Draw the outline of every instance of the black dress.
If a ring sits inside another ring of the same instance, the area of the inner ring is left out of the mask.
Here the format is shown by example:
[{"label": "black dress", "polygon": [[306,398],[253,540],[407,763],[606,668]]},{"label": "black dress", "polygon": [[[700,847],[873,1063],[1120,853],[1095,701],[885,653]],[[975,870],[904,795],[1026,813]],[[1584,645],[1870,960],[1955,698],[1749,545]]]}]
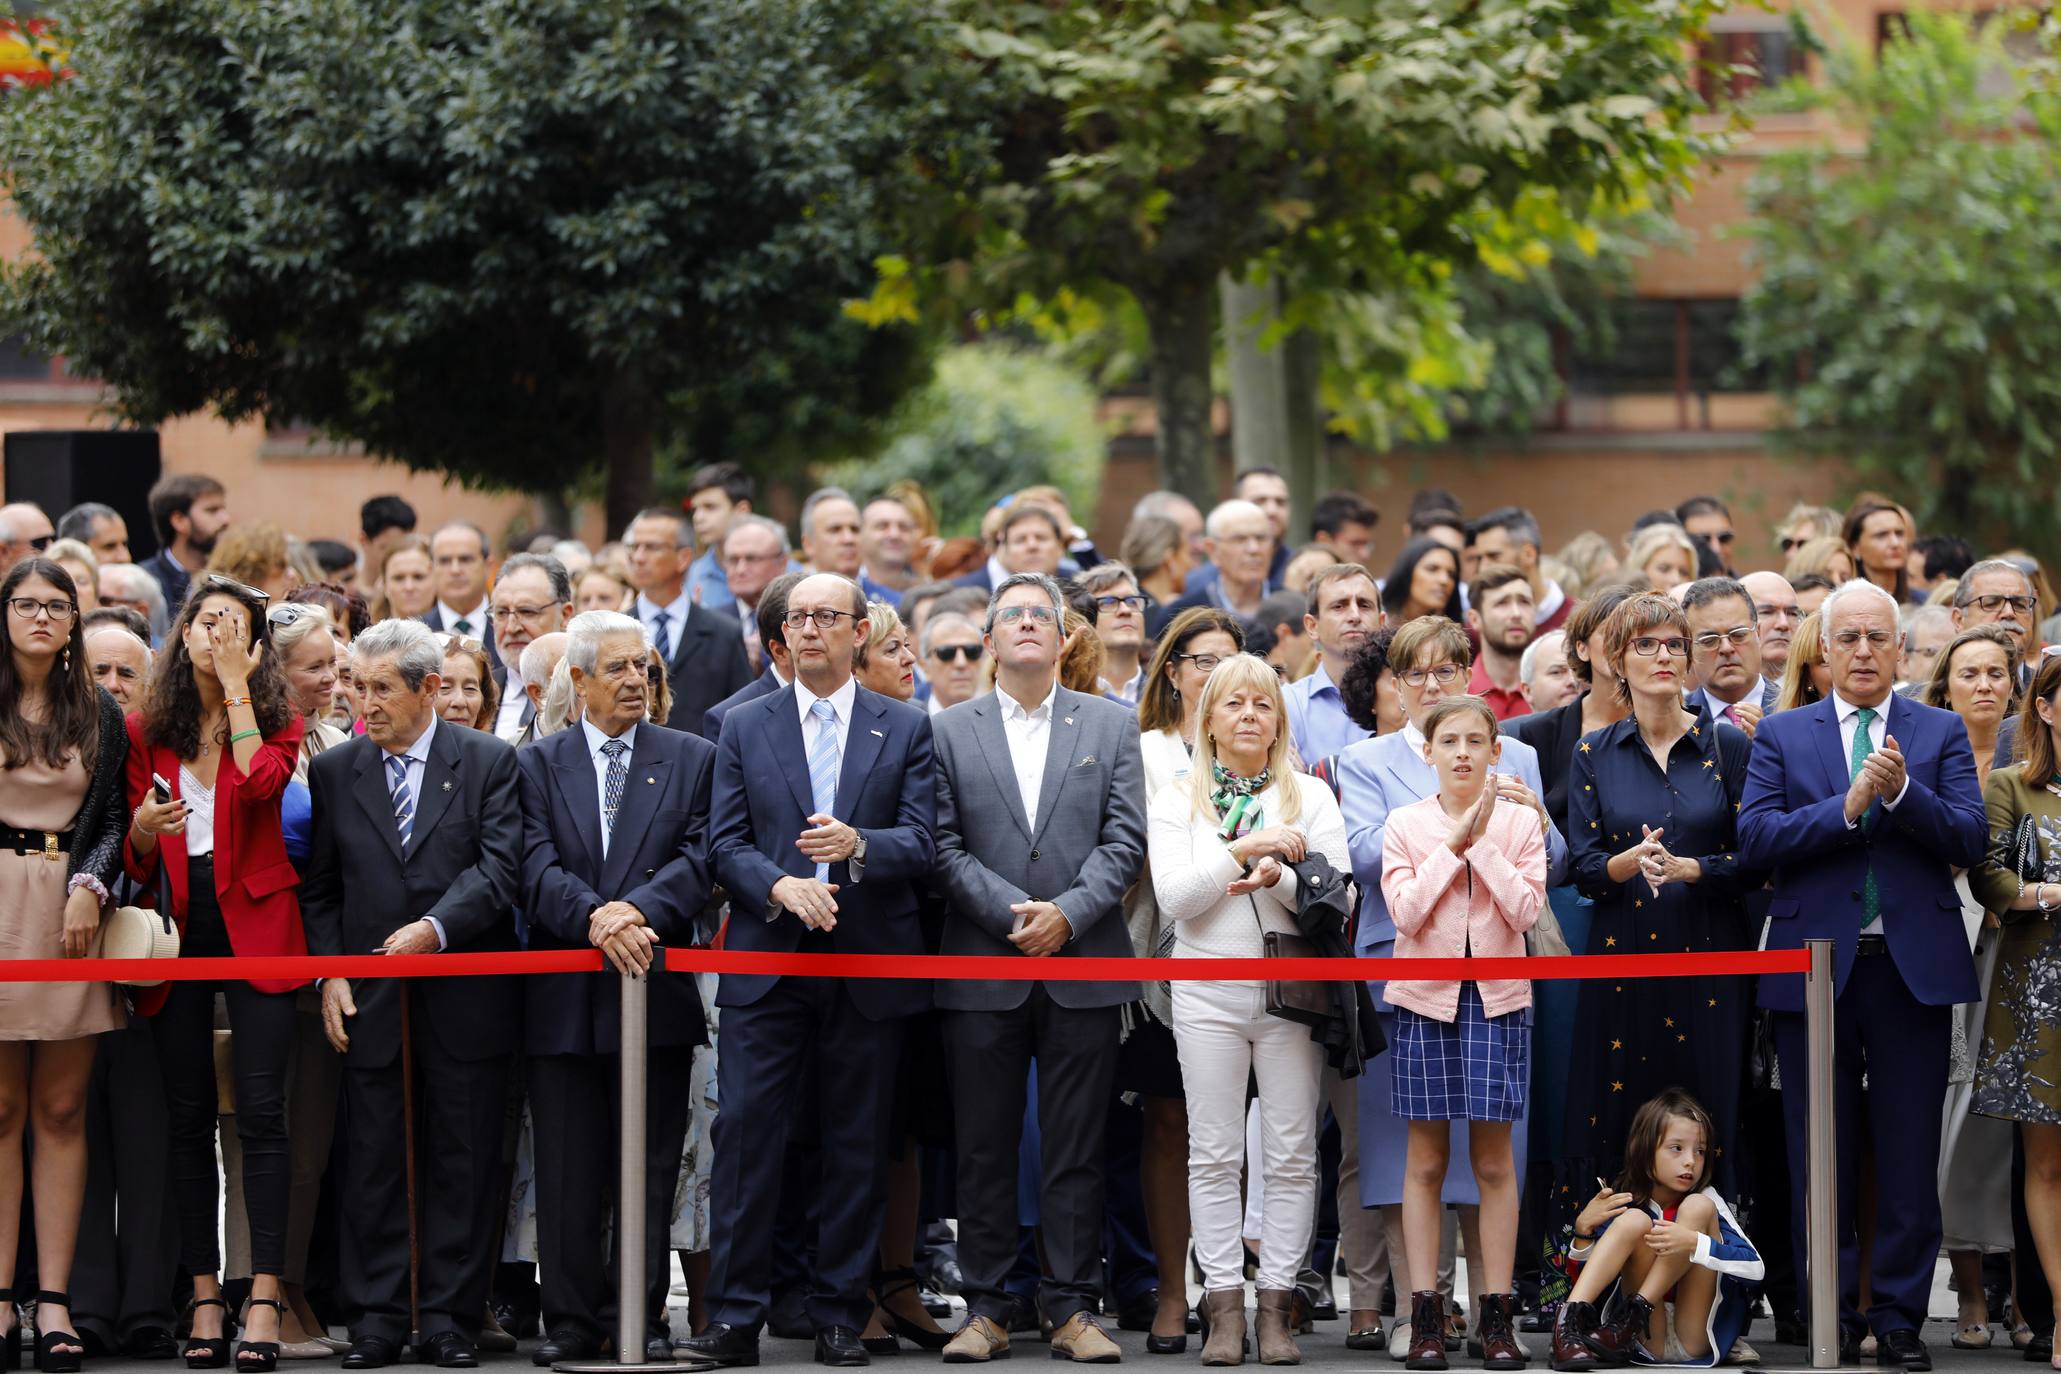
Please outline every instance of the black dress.
[{"label": "black dress", "polygon": [[[1746,734],[1724,722],[1698,721],[1674,744],[1663,775],[1633,718],[1586,735],[1577,747],[1569,796],[1570,846],[1576,885],[1595,902],[1586,954],[1693,954],[1753,948],[1756,938],[1742,898],[1761,884],[1762,875],[1742,869],[1737,860],[1737,819],[1751,744]],[[1590,982],[1580,1001],[1569,1065],[1565,1152],[1574,1178],[1594,1187],[1590,1174],[1616,1179],[1632,1117],[1640,1105],[1663,1089],[1676,1085],[1694,1095],[1710,1113],[1718,1137],[1710,1143],[1714,1183],[1727,1193],[1751,1018],[1753,982],[1745,976],[1695,976]],[[1701,862],[1699,882],[1664,884],[1657,895],[1638,874],[1622,885],[1609,880],[1609,857],[1640,841],[1642,825],[1662,828],[1670,852]]]}]

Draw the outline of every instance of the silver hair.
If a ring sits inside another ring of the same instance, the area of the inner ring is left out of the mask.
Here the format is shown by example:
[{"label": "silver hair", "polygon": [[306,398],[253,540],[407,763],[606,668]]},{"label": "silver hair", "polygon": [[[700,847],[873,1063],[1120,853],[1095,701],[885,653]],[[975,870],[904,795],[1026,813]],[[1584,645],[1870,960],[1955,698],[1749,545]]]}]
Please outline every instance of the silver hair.
[{"label": "silver hair", "polygon": [[1153,516],[1177,520],[1183,508],[1196,509],[1193,501],[1179,493],[1162,489],[1146,493],[1135,504],[1131,514],[1132,520]]},{"label": "silver hair", "polygon": [[[22,501],[9,503],[0,507],[0,541],[15,542],[21,538],[19,531],[21,527],[17,522],[17,515],[30,509],[44,515],[41,507],[33,502]],[[46,513],[44,517],[46,522],[48,518]]]},{"label": "silver hair", "polygon": [[1953,606],[1958,609],[1969,605],[1974,601],[1973,581],[1980,575],[2002,572],[2012,574],[2021,579],[2030,594],[2035,591],[2033,580],[2023,567],[2010,559],[1991,558],[1979,561],[1970,566],[1959,578],[1953,596]]},{"label": "silver hair", "polygon": [[813,519],[818,508],[829,501],[842,500],[852,505],[858,511],[858,504],[855,498],[843,488],[831,486],[818,489],[806,499],[801,510],[798,525],[805,534],[813,533]]},{"label": "silver hair", "polygon": [[1556,651],[1556,656],[1564,655],[1564,643],[1565,635],[1563,630],[1555,629],[1537,635],[1521,654],[1519,669],[1519,681],[1527,684],[1532,680],[1540,655],[1540,645],[1556,635],[1562,638],[1562,648]]},{"label": "silver hair", "polygon": [[89,643],[93,636],[103,633],[117,633],[129,639],[139,647],[143,655],[144,667],[147,672],[154,661],[155,654],[150,645],[137,636],[125,625],[113,620],[96,622],[84,630],[84,637]]},{"label": "silver hair", "polygon": [[978,636],[982,633],[978,624],[968,616],[953,612],[935,612],[926,619],[919,641],[919,657],[929,658],[937,633],[948,627],[960,627]]},{"label": "silver hair", "polygon": [[1056,625],[1063,640],[1065,635],[1064,618],[1066,607],[1064,596],[1054,579],[1043,573],[1016,573],[1005,578],[996,588],[987,610],[984,633],[992,634],[1003,595],[1009,591],[1022,586],[1034,587],[1045,594],[1053,604]]},{"label": "silver hair", "polygon": [[635,618],[620,612],[596,610],[579,614],[572,619],[565,631],[568,637],[566,660],[581,672],[590,676],[596,671],[601,640],[609,637],[628,634],[643,637],[643,625]]},{"label": "silver hair", "polygon": [[554,669],[545,691],[543,702],[535,717],[537,737],[555,733],[567,727],[573,719],[576,708],[576,698],[572,689],[570,674],[571,662],[568,657],[561,659]]},{"label": "silver hair", "polygon": [[772,518],[752,513],[743,513],[733,517],[724,529],[721,542],[726,546],[729,538],[743,529],[755,527],[767,529],[775,536],[780,551],[783,555],[792,553],[792,546],[785,526]]},{"label": "silver hair", "polygon": [[352,644],[353,664],[389,657],[393,658],[406,686],[411,692],[420,690],[426,677],[433,674],[440,675],[444,658],[443,645],[437,633],[420,621],[409,619],[390,619],[370,625]]},{"label": "silver hair", "polygon": [[[646,520],[671,522],[675,529],[675,549],[693,548],[693,532],[690,519],[685,513],[675,508],[659,506],[652,506],[639,511],[631,518],[630,525]],[[626,525],[622,537],[622,543],[629,543],[629,529]]]},{"label": "silver hair", "polygon": [[541,687],[548,686],[549,674],[556,661],[565,657],[562,649],[553,660],[551,648],[545,647],[545,642],[561,631],[537,637],[525,646],[519,657],[518,673],[526,685]]},{"label": "silver hair", "polygon": [[1916,633],[1927,624],[1940,623],[1948,627],[1948,632],[1951,636],[1952,612],[1950,607],[1928,604],[1903,607],[1899,616],[1903,647],[1909,649]]},{"label": "silver hair", "polygon": [[1843,602],[1870,595],[1880,598],[1889,608],[1893,620],[1899,613],[1900,607],[1892,594],[1863,577],[1856,577],[1841,584],[1826,596],[1819,609],[1821,632],[1826,641],[1830,641],[1835,609]]},{"label": "silver hair", "polygon": [[71,538],[90,543],[94,528],[98,521],[111,518],[120,519],[119,513],[110,506],[96,502],[85,502],[64,513],[57,524],[56,529],[59,538]]},{"label": "silver hair", "polygon": [[569,573],[564,563],[553,555],[525,552],[512,555],[501,564],[495,580],[497,585],[512,574],[527,569],[541,570],[547,578],[554,601],[561,603],[571,603],[573,590]]},{"label": "silver hair", "polygon": [[110,563],[101,568],[100,581],[107,584],[113,595],[110,599],[121,601],[141,601],[149,607],[146,615],[153,637],[162,637],[167,627],[168,611],[161,585],[147,570],[133,563]]},{"label": "silver hair", "polygon": [[[1220,503],[1209,512],[1205,522],[1205,534],[1212,539],[1221,537],[1222,523],[1229,519],[1241,517],[1255,517],[1263,521],[1268,520],[1265,514],[1255,503],[1235,498]],[[1268,527],[1271,533],[1271,523]]]}]

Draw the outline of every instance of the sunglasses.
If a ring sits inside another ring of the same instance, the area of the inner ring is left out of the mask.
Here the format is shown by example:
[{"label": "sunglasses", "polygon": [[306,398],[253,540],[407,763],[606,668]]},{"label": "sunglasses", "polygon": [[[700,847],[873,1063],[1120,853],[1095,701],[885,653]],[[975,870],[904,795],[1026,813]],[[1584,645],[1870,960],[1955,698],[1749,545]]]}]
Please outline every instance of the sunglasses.
[{"label": "sunglasses", "polygon": [[219,573],[209,573],[203,585],[207,588],[222,590],[239,597],[254,600],[261,606],[268,604],[271,598],[267,593]]},{"label": "sunglasses", "polygon": [[321,609],[301,603],[293,603],[289,602],[270,609],[266,616],[267,623],[274,628],[282,628],[290,626]]},{"label": "sunglasses", "polygon": [[931,653],[940,662],[949,663],[960,657],[967,663],[979,662],[983,656],[984,646],[976,644],[934,646]]},{"label": "sunglasses", "polygon": [[46,550],[55,540],[57,536],[52,533],[30,538],[27,542],[31,549],[41,552]]}]

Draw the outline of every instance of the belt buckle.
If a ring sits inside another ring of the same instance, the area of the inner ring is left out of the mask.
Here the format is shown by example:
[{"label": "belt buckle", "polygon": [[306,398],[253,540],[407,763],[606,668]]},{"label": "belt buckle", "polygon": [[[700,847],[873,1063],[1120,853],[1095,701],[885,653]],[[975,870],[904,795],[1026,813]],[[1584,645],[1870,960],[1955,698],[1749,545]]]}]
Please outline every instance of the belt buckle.
[{"label": "belt buckle", "polygon": [[44,831],[42,857],[47,860],[55,862],[62,861],[62,855],[58,847],[59,836],[56,832]]}]

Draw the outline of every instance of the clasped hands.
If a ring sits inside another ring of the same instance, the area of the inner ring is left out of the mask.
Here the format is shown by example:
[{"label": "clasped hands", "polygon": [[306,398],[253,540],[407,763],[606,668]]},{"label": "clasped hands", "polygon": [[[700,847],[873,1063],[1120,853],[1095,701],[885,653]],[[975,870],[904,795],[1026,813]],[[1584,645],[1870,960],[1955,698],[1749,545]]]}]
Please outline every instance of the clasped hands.
[{"label": "clasped hands", "polygon": [[648,973],[652,960],[652,948],[659,943],[659,935],[649,927],[642,912],[632,904],[619,900],[605,903],[590,914],[588,937],[591,944],[602,951],[619,972],[635,977]]},{"label": "clasped hands", "polygon": [[1675,855],[1663,844],[1664,827],[1649,827],[1642,824],[1642,841],[1623,853],[1635,859],[1639,874],[1645,878],[1652,893],[1658,895],[1661,887],[1670,882],[1694,883],[1700,880],[1702,872],[1699,860]]},{"label": "clasped hands", "polygon": [[1885,735],[1883,746],[1868,755],[1850,784],[1844,805],[1844,815],[1849,824],[1857,823],[1872,803],[1878,800],[1886,805],[1897,799],[1904,787],[1907,777],[1905,760],[1894,737]]},{"label": "clasped hands", "polygon": [[1307,838],[1302,832],[1287,826],[1276,825],[1250,832],[1231,841],[1227,847],[1232,857],[1245,870],[1226,886],[1228,896],[1243,895],[1273,886],[1281,880],[1284,865],[1300,862],[1307,857]]},{"label": "clasped hands", "polygon": [[[833,895],[841,889],[839,884],[822,882],[813,877],[785,876],[775,882],[769,893],[771,903],[794,914],[810,929],[828,931],[835,928],[838,907]],[[827,813],[818,812],[807,817],[812,827],[801,832],[796,841],[796,849],[813,863],[827,864],[848,860],[856,853],[858,836],[856,829]]]}]

